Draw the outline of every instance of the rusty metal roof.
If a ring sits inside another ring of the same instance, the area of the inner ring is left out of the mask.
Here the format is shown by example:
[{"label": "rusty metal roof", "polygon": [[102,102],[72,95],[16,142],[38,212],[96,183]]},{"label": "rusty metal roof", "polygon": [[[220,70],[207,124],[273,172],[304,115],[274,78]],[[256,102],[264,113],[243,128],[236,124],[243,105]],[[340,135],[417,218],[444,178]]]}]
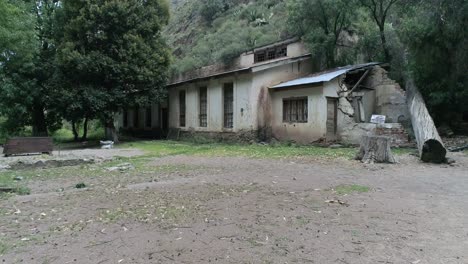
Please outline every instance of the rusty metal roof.
[{"label": "rusty metal roof", "polygon": [[269,88],[274,89],[285,88],[295,86],[320,83],[328,82],[338,77],[351,71],[357,70],[378,65],[382,63],[373,62],[371,63],[362,64],[356,65],[351,65],[338,68],[321,72],[315,73],[309,76],[293,80],[279,84]]}]

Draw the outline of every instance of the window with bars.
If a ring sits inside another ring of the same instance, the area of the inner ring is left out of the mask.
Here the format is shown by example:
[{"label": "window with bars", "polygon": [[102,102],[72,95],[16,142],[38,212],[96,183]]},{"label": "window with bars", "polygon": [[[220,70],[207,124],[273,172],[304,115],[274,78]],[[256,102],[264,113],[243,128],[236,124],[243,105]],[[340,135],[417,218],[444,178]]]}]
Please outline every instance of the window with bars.
[{"label": "window with bars", "polygon": [[308,99],[306,98],[290,98],[286,99],[283,99],[283,122],[294,123],[307,123],[308,121]]},{"label": "window with bars", "polygon": [[185,127],[186,125],[186,95],[184,90],[181,90],[179,93],[179,123],[180,127]]},{"label": "window with bars", "polygon": [[233,83],[228,83],[224,84],[224,95],[223,93],[224,99],[224,127],[227,128],[233,128],[233,114],[234,116],[233,105],[234,98],[233,89]]},{"label": "window with bars", "polygon": [[133,126],[135,128],[139,128],[139,107],[135,107],[134,111]]},{"label": "window with bars", "polygon": [[152,127],[152,109],[151,107],[147,107],[146,109],[145,118],[145,123],[146,127]]},{"label": "window with bars", "polygon": [[207,127],[207,87],[201,87],[199,90],[199,123],[200,127]]},{"label": "window with bars", "polygon": [[281,45],[283,46],[279,46],[267,49],[262,50],[255,52],[254,57],[254,62],[257,63],[275,59],[288,56],[287,55],[287,46],[285,45]]},{"label": "window with bars", "polygon": [[125,110],[123,112],[123,127],[126,128],[128,127],[128,112],[129,111]]}]

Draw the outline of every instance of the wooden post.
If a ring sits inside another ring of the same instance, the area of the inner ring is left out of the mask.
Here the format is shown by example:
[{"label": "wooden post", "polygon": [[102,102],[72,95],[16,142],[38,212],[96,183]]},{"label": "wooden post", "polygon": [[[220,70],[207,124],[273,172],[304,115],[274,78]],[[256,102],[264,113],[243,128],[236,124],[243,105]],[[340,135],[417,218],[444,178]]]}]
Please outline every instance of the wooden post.
[{"label": "wooden post", "polygon": [[423,98],[413,81],[412,78],[407,76],[406,80],[407,100],[413,128],[416,139],[421,160],[425,162],[440,163],[446,162],[446,157],[447,151],[442,141],[426,106]]},{"label": "wooden post", "polygon": [[396,163],[396,160],[391,151],[391,139],[387,137],[379,136],[375,136],[369,135],[371,136],[363,136],[361,140],[360,150],[356,157],[357,160],[361,160],[364,163],[375,163],[373,162],[382,163]]}]

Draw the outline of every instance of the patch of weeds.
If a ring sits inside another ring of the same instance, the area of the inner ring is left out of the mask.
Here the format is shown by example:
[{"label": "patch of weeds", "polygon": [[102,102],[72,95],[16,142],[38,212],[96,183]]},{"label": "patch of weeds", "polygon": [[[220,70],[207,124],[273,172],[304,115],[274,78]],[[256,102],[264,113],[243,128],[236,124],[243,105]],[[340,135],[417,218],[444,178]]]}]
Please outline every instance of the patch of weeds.
[{"label": "patch of weeds", "polygon": [[31,193],[31,192],[30,188],[26,187],[16,187],[18,188],[14,188],[14,193],[18,194],[19,195],[30,195]]},{"label": "patch of weeds", "polygon": [[392,148],[392,153],[396,155],[402,155],[413,154],[417,154],[417,149],[413,148]]},{"label": "patch of weeds", "polygon": [[147,156],[152,157],[158,157],[174,155],[211,156],[221,156],[225,157],[236,156],[242,156],[254,158],[286,158],[308,156],[313,157],[332,158],[342,158],[351,159],[355,156],[356,148],[341,148],[335,149],[312,146],[286,145],[282,144],[268,145],[261,145],[255,144],[251,145],[241,144],[212,143],[208,144],[203,144],[187,142],[161,141],[141,141],[120,145],[119,147],[124,148],[133,147],[145,151]]},{"label": "patch of weeds", "polygon": [[310,220],[305,217],[301,216],[296,216],[296,222],[300,227],[301,225],[301,227],[309,224],[310,222]]},{"label": "patch of weeds", "polygon": [[79,183],[75,185],[75,188],[80,189],[86,188],[86,184],[84,183]]},{"label": "patch of weeds", "polygon": [[9,245],[4,241],[0,239],[0,256],[6,254],[7,252],[11,247],[10,245]]},{"label": "patch of weeds", "polygon": [[353,184],[355,185],[340,185],[334,188],[334,191],[339,195],[343,195],[355,193],[365,193],[370,191],[370,187],[359,185]]}]

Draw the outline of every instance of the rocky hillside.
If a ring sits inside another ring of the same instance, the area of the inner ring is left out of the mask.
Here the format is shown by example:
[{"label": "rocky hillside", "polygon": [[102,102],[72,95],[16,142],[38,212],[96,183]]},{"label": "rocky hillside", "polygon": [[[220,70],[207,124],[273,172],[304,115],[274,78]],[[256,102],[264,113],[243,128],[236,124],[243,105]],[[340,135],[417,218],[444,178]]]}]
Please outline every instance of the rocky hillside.
[{"label": "rocky hillside", "polygon": [[210,1],[202,0],[171,0],[171,7],[172,11],[171,20],[164,33],[174,53],[173,73],[180,73],[207,65],[220,62],[227,62],[240,53],[246,50],[285,38],[289,36],[286,26],[286,5],[284,0],[214,0]]}]

